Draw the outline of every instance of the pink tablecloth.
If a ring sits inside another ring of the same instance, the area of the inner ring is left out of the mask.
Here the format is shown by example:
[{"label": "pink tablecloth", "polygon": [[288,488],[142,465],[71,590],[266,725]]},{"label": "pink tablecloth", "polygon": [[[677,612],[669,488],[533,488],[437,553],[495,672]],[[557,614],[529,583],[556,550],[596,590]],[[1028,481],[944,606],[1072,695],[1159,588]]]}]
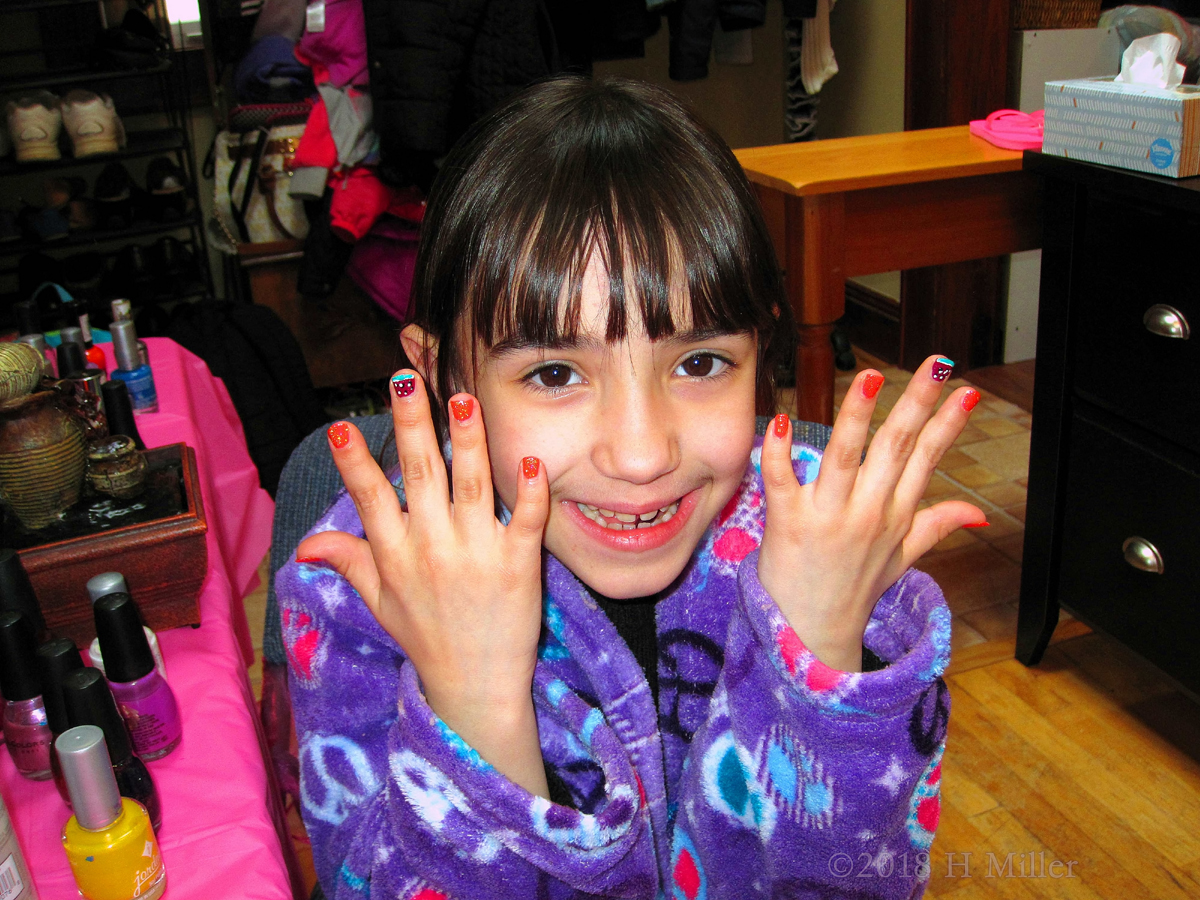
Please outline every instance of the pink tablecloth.
[{"label": "pink tablecloth", "polygon": [[[246,675],[246,664],[252,657],[241,599],[253,585],[257,568],[269,546],[274,503],[259,485],[238,418],[223,383],[213,377],[201,360],[167,339],[148,339],[148,346],[160,402],[160,412],[138,417],[139,429],[148,447],[183,441],[196,449],[207,521],[208,575],[201,594],[202,627],[173,629],[159,634],[170,681],[183,713],[183,742],[170,756],[148,764],[163,801],[163,826],[159,834],[171,900],[234,898],[247,900],[289,900],[293,898],[256,724],[255,708]],[[78,897],[60,842],[60,831],[69,814],[51,782],[29,782],[18,775],[7,753],[0,751],[0,783],[42,900]],[[103,345],[111,365],[111,346]]]}]

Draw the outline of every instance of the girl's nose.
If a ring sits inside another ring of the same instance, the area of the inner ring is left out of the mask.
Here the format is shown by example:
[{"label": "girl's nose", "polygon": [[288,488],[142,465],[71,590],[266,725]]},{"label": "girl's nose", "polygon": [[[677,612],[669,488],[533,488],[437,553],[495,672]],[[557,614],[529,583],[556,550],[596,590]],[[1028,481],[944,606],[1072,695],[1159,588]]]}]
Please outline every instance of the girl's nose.
[{"label": "girl's nose", "polygon": [[680,463],[679,442],[673,416],[665,403],[651,391],[623,391],[606,403],[597,423],[597,437],[594,447],[594,464],[604,476],[636,484],[648,484],[674,470]]}]

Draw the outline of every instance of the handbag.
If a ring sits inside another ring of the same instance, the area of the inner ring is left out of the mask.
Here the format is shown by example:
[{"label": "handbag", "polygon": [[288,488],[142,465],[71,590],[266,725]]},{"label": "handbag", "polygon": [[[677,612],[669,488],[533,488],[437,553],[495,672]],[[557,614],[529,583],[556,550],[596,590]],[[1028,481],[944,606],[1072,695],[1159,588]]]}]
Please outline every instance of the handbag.
[{"label": "handbag", "polygon": [[286,182],[292,171],[292,159],[302,136],[311,103],[238,107],[230,115],[231,127],[216,134],[207,167],[211,169],[214,180],[214,202],[210,230],[216,243],[227,253],[236,253],[237,244],[300,240],[307,236],[309,225],[302,201],[290,197]]}]

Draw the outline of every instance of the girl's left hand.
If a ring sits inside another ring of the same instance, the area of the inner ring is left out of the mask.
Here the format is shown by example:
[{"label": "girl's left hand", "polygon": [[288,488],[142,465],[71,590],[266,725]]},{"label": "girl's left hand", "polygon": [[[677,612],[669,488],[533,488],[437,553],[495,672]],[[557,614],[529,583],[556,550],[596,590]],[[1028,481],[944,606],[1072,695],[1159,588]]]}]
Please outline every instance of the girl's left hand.
[{"label": "girl's left hand", "polygon": [[815,482],[800,486],[791,463],[792,428],[786,416],[775,418],[763,442],[762,469],[766,495],[766,522],[758,563],[759,581],[778,604],[803,643],[827,666],[847,672],[861,669],[862,637],[877,600],[921,555],[963,525],[984,524],[985,516],[977,506],[961,501],[942,502],[920,511],[916,509],[942,456],[959,436],[980,394],[972,388],[959,388],[934,412],[948,369],[937,357],[930,357],[917,370],[900,400],[875,435],[860,466],[882,374],[869,370],[859,373],[844,399]]}]

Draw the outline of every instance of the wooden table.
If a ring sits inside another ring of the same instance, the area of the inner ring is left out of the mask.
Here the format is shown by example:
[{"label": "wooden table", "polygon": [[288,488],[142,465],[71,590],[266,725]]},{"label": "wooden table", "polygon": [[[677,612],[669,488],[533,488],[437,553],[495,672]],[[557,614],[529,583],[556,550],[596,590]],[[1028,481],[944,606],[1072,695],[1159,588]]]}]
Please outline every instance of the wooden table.
[{"label": "wooden table", "polygon": [[1022,153],[998,149],[962,126],[743,149],[734,152],[756,189],[785,274],[788,294],[800,335],[796,361],[797,417],[831,424],[833,411],[834,355],[830,339],[834,323],[844,314],[846,277],[951,263],[1011,253],[1040,247],[1040,188],[1036,177],[1022,172]]}]

